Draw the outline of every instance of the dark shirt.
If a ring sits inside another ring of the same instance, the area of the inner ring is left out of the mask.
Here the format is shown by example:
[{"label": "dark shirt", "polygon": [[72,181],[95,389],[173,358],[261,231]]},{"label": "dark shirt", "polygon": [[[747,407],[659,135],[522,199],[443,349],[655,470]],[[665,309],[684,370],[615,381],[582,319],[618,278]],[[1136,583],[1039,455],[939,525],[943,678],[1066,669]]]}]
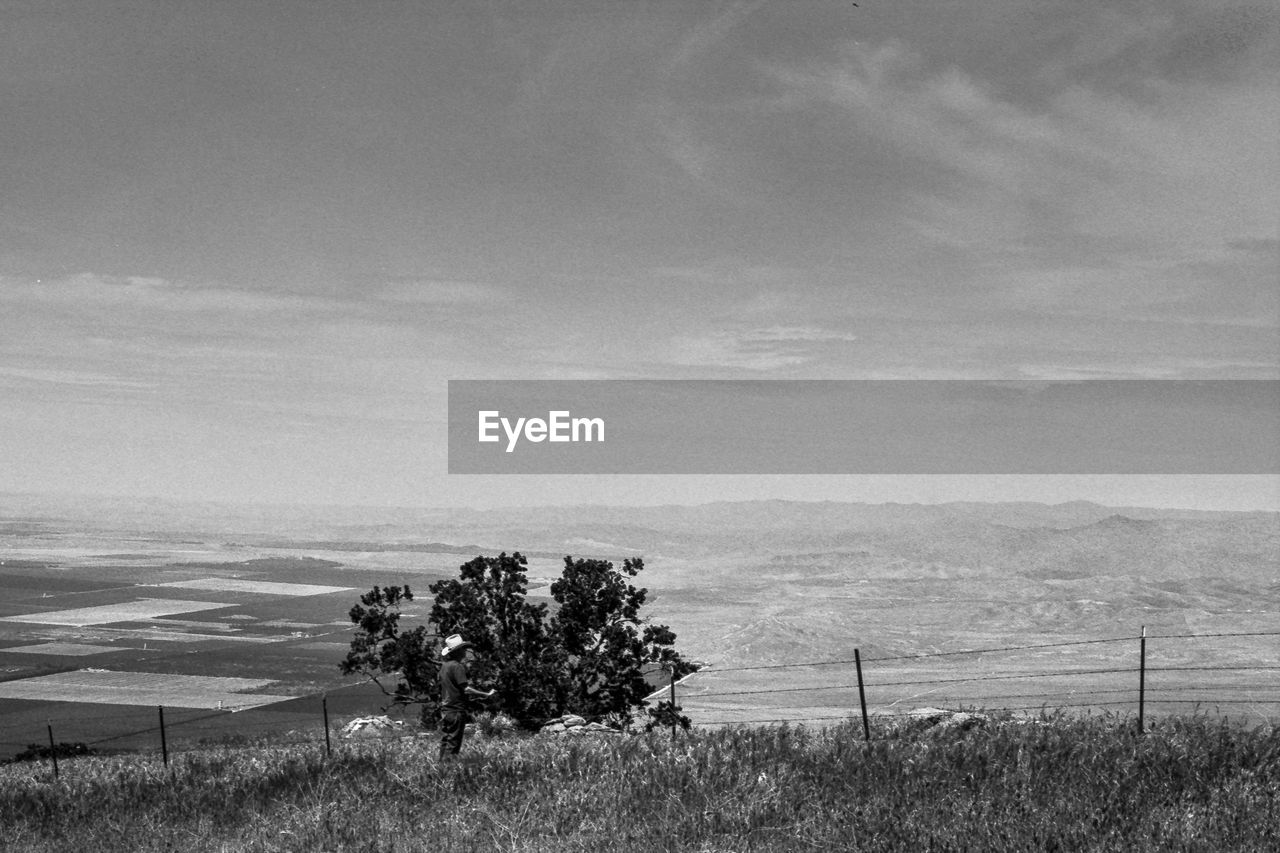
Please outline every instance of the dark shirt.
[{"label": "dark shirt", "polygon": [[441,710],[466,712],[469,707],[469,700],[466,694],[466,690],[468,683],[468,674],[465,666],[460,660],[448,660],[443,662],[439,670],[439,678],[441,693]]}]

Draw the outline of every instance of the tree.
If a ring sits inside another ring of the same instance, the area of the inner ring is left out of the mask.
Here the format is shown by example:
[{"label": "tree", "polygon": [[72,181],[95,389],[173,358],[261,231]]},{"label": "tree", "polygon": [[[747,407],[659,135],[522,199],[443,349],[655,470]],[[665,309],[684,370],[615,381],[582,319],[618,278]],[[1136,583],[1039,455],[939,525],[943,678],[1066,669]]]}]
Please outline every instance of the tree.
[{"label": "tree", "polygon": [[429,587],[435,598],[429,619],[443,637],[457,632],[473,645],[476,660],[469,670],[472,680],[497,691],[491,706],[528,726],[559,714],[554,686],[562,660],[547,632],[547,605],[527,601],[526,558],[517,552],[507,556],[505,552],[496,557],[479,556],[460,567],[459,578],[439,581]]},{"label": "tree", "polygon": [[570,711],[592,719],[615,713],[628,721],[655,687],[645,677],[661,669],[679,679],[695,669],[674,650],[675,634],[665,625],[653,625],[639,615],[648,593],[628,583],[644,568],[640,558],[625,560],[620,571],[607,561],[566,557],[563,576],[550,587],[556,607],[553,615],[546,604],[528,601],[527,560],[517,552],[493,557],[480,556],[460,566],[458,578],[439,581],[429,587],[435,598],[428,620],[434,632],[422,626],[404,634],[398,630],[399,602],[413,599],[407,587],[373,588],[349,614],[358,628],[342,671],[365,673],[382,687],[380,679],[394,672],[399,679],[395,692],[383,690],[397,702],[422,702],[424,723],[433,723],[437,713],[438,638],[459,632],[473,645],[477,658],[470,668],[473,681],[496,689],[492,709],[504,712],[526,727],[535,728],[545,720]]},{"label": "tree", "polygon": [[655,689],[644,676],[660,668],[679,678],[694,670],[674,649],[675,634],[666,626],[648,624],[638,616],[648,591],[627,583],[627,578],[635,577],[644,567],[641,558],[626,559],[620,572],[607,560],[566,558],[562,578],[551,585],[551,593],[559,608],[552,620],[551,631],[567,658],[564,664],[562,702],[565,709],[589,718],[615,712],[628,716]]},{"label": "tree", "polygon": [[[349,618],[358,627],[346,657],[339,665],[344,674],[362,673],[367,676],[396,704],[410,704],[418,701],[434,689],[438,668],[434,638],[423,625],[405,633],[399,631],[400,608],[401,602],[414,600],[410,587],[406,586],[373,587],[370,592],[362,595],[359,603],[350,609]],[[388,689],[386,682],[395,678],[395,689]]]}]

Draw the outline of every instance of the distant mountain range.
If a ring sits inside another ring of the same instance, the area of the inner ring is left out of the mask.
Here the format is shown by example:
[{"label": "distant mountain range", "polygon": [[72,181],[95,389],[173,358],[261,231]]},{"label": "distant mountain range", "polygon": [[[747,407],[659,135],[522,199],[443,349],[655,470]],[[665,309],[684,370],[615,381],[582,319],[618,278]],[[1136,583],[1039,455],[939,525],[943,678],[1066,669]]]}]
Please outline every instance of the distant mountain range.
[{"label": "distant mountain range", "polygon": [[879,504],[781,501],[720,502],[694,506],[518,508],[503,510],[246,506],[52,497],[0,494],[0,535],[23,537],[49,532],[131,532],[143,537],[236,541],[261,547],[325,551],[409,551],[471,555],[506,550],[534,554],[621,558],[640,555],[650,560],[740,556],[795,559],[808,555],[820,561],[849,560],[881,573],[888,566],[945,566],[969,572],[991,570],[1043,577],[1080,577],[1104,573],[1184,578],[1242,571],[1264,581],[1280,563],[1280,513],[1197,511],[1105,506],[1081,501],[1051,505],[1025,502],[1011,503]]}]

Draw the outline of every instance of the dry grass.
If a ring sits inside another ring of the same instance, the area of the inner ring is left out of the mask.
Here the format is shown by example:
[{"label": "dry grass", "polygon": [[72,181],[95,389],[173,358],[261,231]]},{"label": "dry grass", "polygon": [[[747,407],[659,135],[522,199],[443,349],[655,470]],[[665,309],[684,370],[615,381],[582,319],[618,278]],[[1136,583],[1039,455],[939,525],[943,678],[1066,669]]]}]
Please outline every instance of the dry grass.
[{"label": "dry grass", "polygon": [[44,764],[0,767],[0,821],[14,850],[461,851],[754,850],[1280,850],[1280,734],[1274,728],[1246,729],[1202,718],[1165,720],[1139,739],[1121,719],[1054,717],[1037,723],[1005,723],[965,732],[884,728],[866,745],[859,726],[843,725],[824,730],[784,727],[693,732],[673,744],[667,734],[608,737],[600,740],[472,739],[454,764],[438,765],[431,737],[343,746],[329,759],[316,747],[261,747],[184,753],[167,772],[154,757],[83,758],[64,762],[56,783]]}]

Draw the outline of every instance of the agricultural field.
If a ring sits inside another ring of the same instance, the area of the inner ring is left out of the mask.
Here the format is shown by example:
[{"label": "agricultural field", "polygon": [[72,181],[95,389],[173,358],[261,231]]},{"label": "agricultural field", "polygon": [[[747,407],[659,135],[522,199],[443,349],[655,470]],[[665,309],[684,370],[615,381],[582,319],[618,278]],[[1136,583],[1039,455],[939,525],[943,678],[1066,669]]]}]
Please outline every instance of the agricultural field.
[{"label": "agricultural field", "polygon": [[[475,555],[518,550],[527,556],[530,596],[545,599],[566,554],[615,560],[644,555],[649,616],[676,631],[678,648],[703,668],[677,686],[677,701],[697,727],[779,721],[830,726],[859,715],[864,700],[870,718],[892,717],[922,707],[977,707],[1033,714],[1044,708],[1135,715],[1141,686],[1147,716],[1204,712],[1255,724],[1280,719],[1280,590],[1273,569],[1280,560],[1280,518],[1273,514],[1124,512],[1088,505],[959,505],[940,507],[748,504],[707,507],[420,513],[354,522],[292,514],[279,519],[209,514],[168,523],[68,517],[0,518],[0,758],[46,737],[51,722],[59,740],[154,746],[157,705],[167,705],[166,724],[199,737],[225,732],[319,731],[322,693],[335,713],[370,713],[385,704],[375,689],[338,673],[352,633],[346,613],[372,585],[409,584],[419,596],[405,608],[404,626],[419,624],[428,612],[427,587]],[[130,676],[130,683],[48,681],[94,670]],[[854,657],[860,655],[864,690],[860,696]],[[1145,662],[1140,656],[1139,632],[1148,631]]]},{"label": "agricultural field", "polygon": [[[380,696],[340,675],[337,666],[348,646],[352,629],[346,614],[359,595],[375,583],[410,581],[423,588],[448,572],[355,560],[355,567],[321,556],[280,555],[263,549],[190,542],[115,543],[129,552],[25,541],[26,548],[6,551],[0,563],[0,759],[47,735],[46,726],[56,724],[58,740],[102,743],[105,748],[122,748],[135,741],[149,744],[155,737],[130,738],[129,731],[154,728],[159,706],[164,706],[174,733],[203,737],[229,733],[260,733],[291,724],[320,727],[320,693],[331,691],[334,712],[364,713],[378,709]],[[411,611],[405,622],[412,626],[416,615]]]}]

